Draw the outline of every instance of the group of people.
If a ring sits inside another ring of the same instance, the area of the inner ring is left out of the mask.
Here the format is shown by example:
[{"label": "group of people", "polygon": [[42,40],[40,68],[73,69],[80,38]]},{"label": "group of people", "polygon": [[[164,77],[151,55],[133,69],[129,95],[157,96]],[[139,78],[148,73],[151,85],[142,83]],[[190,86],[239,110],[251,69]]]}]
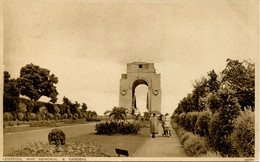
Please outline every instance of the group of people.
[{"label": "group of people", "polygon": [[[162,124],[163,132],[162,136],[170,137],[171,135],[171,119],[168,113],[167,113],[164,115],[166,116],[162,115]],[[153,113],[150,119],[150,131],[152,135],[152,138],[155,138],[155,134],[158,134],[158,126],[159,122],[158,119],[156,115],[156,113]]]}]

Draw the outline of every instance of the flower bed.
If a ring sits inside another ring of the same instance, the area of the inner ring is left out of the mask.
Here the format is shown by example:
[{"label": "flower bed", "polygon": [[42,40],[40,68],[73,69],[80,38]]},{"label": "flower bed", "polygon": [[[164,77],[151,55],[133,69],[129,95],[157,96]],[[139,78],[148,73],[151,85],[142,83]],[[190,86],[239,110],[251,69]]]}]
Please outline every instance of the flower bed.
[{"label": "flower bed", "polygon": [[68,140],[68,141],[65,145],[59,146],[59,151],[56,150],[56,146],[55,145],[51,145],[48,143],[36,142],[32,144],[30,144],[22,148],[17,151],[13,152],[9,155],[8,156],[32,157],[105,157],[108,155],[103,154],[101,150],[100,146],[93,144],[95,143],[87,142],[83,143],[78,141],[76,142],[72,140]]}]

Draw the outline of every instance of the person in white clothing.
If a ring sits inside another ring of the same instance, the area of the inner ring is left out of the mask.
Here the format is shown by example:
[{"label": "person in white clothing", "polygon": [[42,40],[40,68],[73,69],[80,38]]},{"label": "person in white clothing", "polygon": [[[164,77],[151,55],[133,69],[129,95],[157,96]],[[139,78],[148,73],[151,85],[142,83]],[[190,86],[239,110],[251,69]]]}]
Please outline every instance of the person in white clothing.
[{"label": "person in white clothing", "polygon": [[168,113],[165,114],[165,118],[164,127],[166,136],[169,137],[171,136],[171,119]]}]

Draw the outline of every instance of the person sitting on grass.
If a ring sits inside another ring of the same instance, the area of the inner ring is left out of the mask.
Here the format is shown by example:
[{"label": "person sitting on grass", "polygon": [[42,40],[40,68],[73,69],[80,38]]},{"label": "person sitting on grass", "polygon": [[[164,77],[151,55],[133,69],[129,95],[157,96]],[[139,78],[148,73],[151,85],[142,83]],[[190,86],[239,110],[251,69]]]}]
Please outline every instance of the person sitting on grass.
[{"label": "person sitting on grass", "polygon": [[155,113],[154,112],[150,119],[150,131],[152,135],[152,138],[155,138],[155,134],[158,134],[158,121],[157,117]]}]

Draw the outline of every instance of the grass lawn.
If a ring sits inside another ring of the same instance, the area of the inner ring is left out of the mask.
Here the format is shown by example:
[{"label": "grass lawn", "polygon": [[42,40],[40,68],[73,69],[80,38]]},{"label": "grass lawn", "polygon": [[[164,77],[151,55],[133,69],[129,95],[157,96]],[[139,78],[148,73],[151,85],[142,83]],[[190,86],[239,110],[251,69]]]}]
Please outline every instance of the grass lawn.
[{"label": "grass lawn", "polygon": [[[15,126],[7,127],[3,128],[3,133],[10,133],[21,132],[30,131],[44,129],[51,128],[55,128],[53,127],[32,127],[29,125],[23,125],[19,126]],[[66,123],[62,123],[58,124],[58,127],[62,126],[66,126],[73,125],[81,124],[94,123],[92,122],[81,122],[77,121],[79,122]]]},{"label": "grass lawn", "polygon": [[3,129],[3,133],[7,133],[22,132],[36,130],[50,128],[48,127],[37,127],[23,126],[13,126],[11,127],[6,127]]},{"label": "grass lawn", "polygon": [[122,150],[127,150],[129,154],[129,156],[133,156],[133,155],[144,142],[149,138],[150,134],[150,129],[148,128],[142,128],[139,132],[138,134],[132,135],[118,135],[120,134],[112,135],[105,135],[87,134],[70,138],[71,140],[76,141],[81,141],[92,142],[100,146],[102,150],[103,153],[107,155],[112,157],[116,157],[117,155],[115,151],[115,148],[124,149]]}]

